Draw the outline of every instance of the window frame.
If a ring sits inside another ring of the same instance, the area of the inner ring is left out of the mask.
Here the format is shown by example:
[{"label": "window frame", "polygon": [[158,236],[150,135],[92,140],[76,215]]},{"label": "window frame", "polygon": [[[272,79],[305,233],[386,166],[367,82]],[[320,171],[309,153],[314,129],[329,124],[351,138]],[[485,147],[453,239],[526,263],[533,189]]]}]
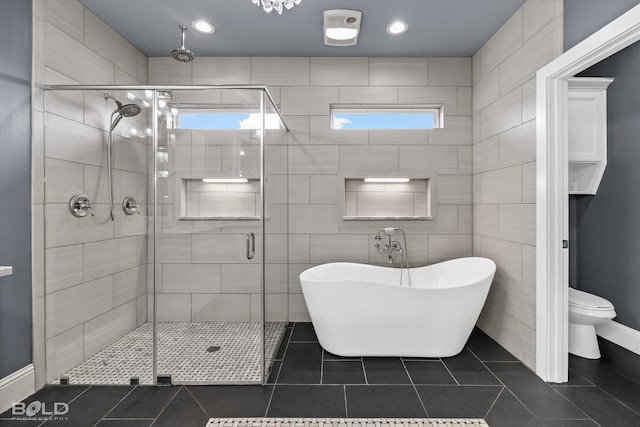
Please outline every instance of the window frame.
[{"label": "window frame", "polygon": [[[329,127],[333,130],[369,130],[373,131],[380,130],[393,130],[397,131],[408,130],[423,130],[440,129],[444,128],[444,104],[406,104],[402,105],[394,104],[330,104]],[[369,113],[373,114],[396,113],[424,113],[433,115],[433,127],[428,128],[344,128],[334,127],[334,115],[348,113],[364,114]]]}]

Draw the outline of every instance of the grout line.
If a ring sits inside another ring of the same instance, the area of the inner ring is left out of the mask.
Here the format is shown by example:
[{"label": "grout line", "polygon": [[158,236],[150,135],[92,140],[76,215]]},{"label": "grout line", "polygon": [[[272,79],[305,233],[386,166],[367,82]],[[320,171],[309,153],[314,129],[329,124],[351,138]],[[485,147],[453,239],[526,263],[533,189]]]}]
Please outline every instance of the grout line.
[{"label": "grout line", "polygon": [[154,421],[152,425],[161,417],[164,412],[173,401],[181,389],[185,387],[185,386],[180,385],[182,386],[177,387],[176,391],[166,404],[161,410],[155,418],[154,416]]},{"label": "grout line", "polygon": [[517,395],[517,394],[512,391],[491,369],[470,350],[469,351],[470,353],[480,361],[480,362],[504,387],[503,392],[504,389],[508,390],[515,399],[530,413],[532,417],[539,421],[539,417],[535,414],[533,412]]},{"label": "grout line", "polygon": [[366,370],[364,362],[364,358],[362,356],[360,359],[362,366],[365,381],[365,385],[367,385],[369,384],[368,379],[366,372]]},{"label": "grout line", "polygon": [[[269,399],[268,403],[266,407],[264,416],[267,417],[277,385],[278,385],[279,376],[283,368],[287,352],[288,352],[289,345],[291,342],[291,338],[293,334],[293,331],[295,327],[295,323],[292,324],[291,331],[287,338],[280,365],[279,369],[273,384],[273,388],[271,393]],[[285,335],[286,333],[286,327],[285,329]]]},{"label": "grout line", "polygon": [[276,384],[274,383],[272,391],[270,395],[268,403],[265,410],[264,416],[267,417],[273,397],[274,394],[276,389]]},{"label": "grout line", "polygon": [[455,376],[450,370],[446,364],[442,359],[439,359],[439,361],[445,368],[450,375],[454,380],[456,385],[458,385],[459,387],[460,384]]},{"label": "grout line", "polygon": [[321,356],[320,375],[320,384],[323,384],[324,364],[324,352],[325,354],[324,348],[321,348]]},{"label": "grout line", "polygon": [[504,385],[492,403],[483,417],[485,420],[493,408],[497,401],[499,399],[505,388]]},{"label": "grout line", "polygon": [[108,410],[105,413],[103,417],[99,420],[97,422],[94,426],[98,425],[111,411],[121,403],[128,397],[130,396],[137,387],[138,386],[133,386],[130,391]]},{"label": "grout line", "polygon": [[202,410],[208,418],[212,418],[212,417],[201,404],[195,396],[193,395],[188,387],[189,386],[183,386],[188,393],[194,400]]},{"label": "grout line", "polygon": [[422,400],[415,384],[406,366],[405,362],[403,358],[399,358],[407,375],[410,380],[410,383],[414,390],[422,408],[427,417],[429,416],[428,412]]},{"label": "grout line", "polygon": [[506,386],[498,376],[487,366],[485,362],[480,359],[472,350],[467,347],[466,348],[485,368],[486,369],[502,384]]},{"label": "grout line", "polygon": [[345,416],[347,419],[349,415],[348,412],[348,407],[346,391],[346,385],[343,385],[343,391],[345,410]]}]

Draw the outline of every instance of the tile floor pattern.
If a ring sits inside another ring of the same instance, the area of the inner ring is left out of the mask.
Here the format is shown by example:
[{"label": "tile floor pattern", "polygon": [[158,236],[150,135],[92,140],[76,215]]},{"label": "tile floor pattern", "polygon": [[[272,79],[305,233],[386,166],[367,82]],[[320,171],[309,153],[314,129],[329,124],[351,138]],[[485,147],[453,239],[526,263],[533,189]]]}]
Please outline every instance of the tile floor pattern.
[{"label": "tile floor pattern", "polygon": [[320,347],[310,323],[297,323],[287,328],[267,386],[91,386],[48,386],[26,399],[23,403],[43,402],[48,410],[56,402],[68,402],[69,412],[59,417],[11,421],[11,409],[0,415],[0,426],[67,426],[130,427],[155,426],[204,427],[210,418],[246,417],[365,418],[484,418],[491,427],[594,427],[640,427],[640,379],[636,374],[640,369],[640,357],[611,344],[607,346],[617,348],[635,370],[632,374],[618,372],[619,364],[611,364],[608,357],[595,361],[570,356],[570,382],[563,384],[546,384],[481,331],[475,329],[462,353],[454,357],[441,359],[370,358],[343,358],[329,354]]},{"label": "tile floor pattern", "polygon": [[[171,374],[173,383],[205,382],[210,383],[235,383],[248,382],[261,383],[260,360],[260,324],[245,322],[160,322],[158,326],[158,374]],[[106,385],[129,384],[130,377],[138,377],[141,384],[152,384],[152,323],[146,323],[123,337],[63,375],[69,378],[70,384],[102,384]],[[285,328],[286,322],[267,322],[265,326],[265,341],[266,365],[270,366]]]}]

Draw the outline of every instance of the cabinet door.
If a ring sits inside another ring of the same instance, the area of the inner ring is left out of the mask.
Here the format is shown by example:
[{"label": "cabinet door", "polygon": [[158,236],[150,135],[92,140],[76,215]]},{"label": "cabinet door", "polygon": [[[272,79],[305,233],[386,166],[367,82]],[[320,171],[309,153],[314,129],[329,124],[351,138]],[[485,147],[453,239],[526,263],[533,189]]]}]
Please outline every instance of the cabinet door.
[{"label": "cabinet door", "polygon": [[569,97],[569,161],[592,162],[602,161],[606,159],[606,91],[580,90],[569,90]]}]

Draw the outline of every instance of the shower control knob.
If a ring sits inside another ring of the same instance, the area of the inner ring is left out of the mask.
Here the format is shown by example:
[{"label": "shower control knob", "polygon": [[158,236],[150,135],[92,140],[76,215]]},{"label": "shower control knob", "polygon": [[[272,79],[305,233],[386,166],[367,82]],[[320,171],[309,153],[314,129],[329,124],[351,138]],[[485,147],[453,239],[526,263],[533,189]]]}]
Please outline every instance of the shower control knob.
[{"label": "shower control knob", "polygon": [[123,200],[122,205],[123,210],[126,215],[130,215],[139,214],[140,212],[138,204],[134,197],[130,196],[128,196]]},{"label": "shower control knob", "polygon": [[94,216],[94,211],[89,200],[85,195],[81,194],[75,194],[71,199],[69,203],[69,207],[72,214],[76,217],[81,218],[91,214],[91,216]]}]

